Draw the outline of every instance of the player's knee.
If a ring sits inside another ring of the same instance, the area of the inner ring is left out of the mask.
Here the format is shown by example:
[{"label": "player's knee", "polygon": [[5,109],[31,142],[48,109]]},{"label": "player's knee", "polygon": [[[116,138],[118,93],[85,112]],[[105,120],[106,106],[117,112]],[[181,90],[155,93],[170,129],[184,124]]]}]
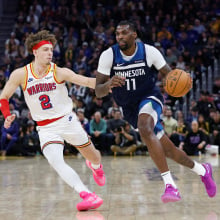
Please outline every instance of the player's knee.
[{"label": "player's knee", "polygon": [[154,132],[152,128],[150,127],[152,126],[149,126],[145,123],[139,123],[138,126],[139,132],[141,136],[142,137],[149,138],[153,136],[154,134]]}]

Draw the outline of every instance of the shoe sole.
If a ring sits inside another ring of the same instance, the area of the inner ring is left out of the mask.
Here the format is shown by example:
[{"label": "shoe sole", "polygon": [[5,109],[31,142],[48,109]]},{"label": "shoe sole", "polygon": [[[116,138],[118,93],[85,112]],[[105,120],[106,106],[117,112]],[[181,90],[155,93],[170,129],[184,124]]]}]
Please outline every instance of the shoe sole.
[{"label": "shoe sole", "polygon": [[164,196],[166,197],[162,197],[161,199],[163,203],[176,202],[181,200],[181,198],[170,196]]},{"label": "shoe sole", "polygon": [[101,183],[97,181],[95,177],[96,177],[96,174],[94,170],[90,167],[89,162],[90,161],[86,160],[86,164],[88,168],[92,170],[93,174],[94,181],[98,184],[96,185],[103,186],[105,185],[105,181],[104,179],[104,183]]},{"label": "shoe sole", "polygon": [[77,210],[80,211],[87,211],[92,209],[96,209],[100,207],[103,203],[103,200],[100,200],[99,202],[90,207],[86,207],[82,206],[83,207],[78,207],[78,204],[77,206]]}]

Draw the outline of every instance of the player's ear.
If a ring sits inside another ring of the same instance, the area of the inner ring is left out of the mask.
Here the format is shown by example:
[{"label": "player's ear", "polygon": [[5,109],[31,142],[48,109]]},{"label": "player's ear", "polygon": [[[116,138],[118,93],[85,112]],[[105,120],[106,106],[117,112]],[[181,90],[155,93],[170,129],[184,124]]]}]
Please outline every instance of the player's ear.
[{"label": "player's ear", "polygon": [[34,56],[36,55],[36,50],[34,50],[32,51]]},{"label": "player's ear", "polygon": [[137,32],[133,32],[133,36],[136,40],[137,36]]}]

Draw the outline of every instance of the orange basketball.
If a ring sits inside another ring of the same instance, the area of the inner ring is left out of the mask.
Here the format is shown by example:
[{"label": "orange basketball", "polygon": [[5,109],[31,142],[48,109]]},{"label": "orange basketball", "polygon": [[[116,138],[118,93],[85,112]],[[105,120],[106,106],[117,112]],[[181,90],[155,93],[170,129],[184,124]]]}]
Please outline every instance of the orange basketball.
[{"label": "orange basketball", "polygon": [[167,76],[166,76],[164,89],[170,96],[177,97],[181,97],[187,94],[191,88],[192,86],[191,78],[189,74],[182,70],[178,69],[175,69],[170,72],[169,72]]}]

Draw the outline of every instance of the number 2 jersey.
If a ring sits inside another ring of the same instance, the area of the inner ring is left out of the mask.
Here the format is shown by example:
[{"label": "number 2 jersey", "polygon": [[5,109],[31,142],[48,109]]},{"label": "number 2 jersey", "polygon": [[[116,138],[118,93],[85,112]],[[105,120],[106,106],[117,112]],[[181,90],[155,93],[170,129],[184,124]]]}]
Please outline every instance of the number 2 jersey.
[{"label": "number 2 jersey", "polygon": [[33,119],[36,121],[42,121],[48,119],[52,119],[60,117],[66,115],[72,111],[73,104],[71,99],[68,95],[68,92],[66,87],[65,82],[59,82],[56,78],[56,64],[51,62],[48,68],[46,75],[42,78],[38,78],[34,71],[32,62],[24,67],[26,72],[25,85],[23,89],[25,100],[30,111]]}]

